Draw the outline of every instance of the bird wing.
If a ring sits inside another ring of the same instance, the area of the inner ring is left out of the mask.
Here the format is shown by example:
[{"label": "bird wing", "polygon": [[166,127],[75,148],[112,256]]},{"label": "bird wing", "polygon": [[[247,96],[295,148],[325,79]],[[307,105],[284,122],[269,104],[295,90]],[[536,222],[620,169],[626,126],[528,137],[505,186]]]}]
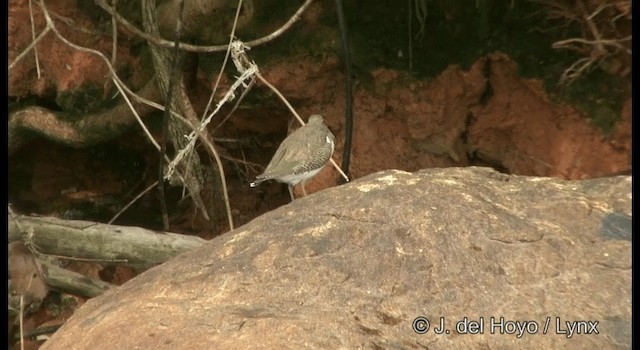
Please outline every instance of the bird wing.
[{"label": "bird wing", "polygon": [[[322,166],[327,162],[331,155],[333,146],[325,140],[328,134],[333,143],[334,137],[327,127],[327,133],[323,133],[315,132],[311,129],[302,127],[291,134],[280,144],[273,157],[262,174],[257,177],[259,179],[276,178],[285,175],[304,173]],[[330,152],[327,148],[331,148]]]}]

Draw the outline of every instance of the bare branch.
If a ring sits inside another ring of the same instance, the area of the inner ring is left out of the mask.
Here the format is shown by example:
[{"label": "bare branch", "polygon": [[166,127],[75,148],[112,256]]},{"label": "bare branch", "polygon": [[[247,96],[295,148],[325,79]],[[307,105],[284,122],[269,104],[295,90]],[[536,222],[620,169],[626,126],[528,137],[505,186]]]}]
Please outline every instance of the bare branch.
[{"label": "bare branch", "polygon": [[616,27],[616,21],[620,18],[627,17],[630,6],[630,1],[621,1],[614,3],[603,3],[596,7],[592,4],[577,0],[573,6],[569,6],[557,0],[536,1],[547,8],[547,19],[561,20],[565,26],[572,25],[578,25],[582,32],[582,37],[565,39],[553,43],[552,47],[556,49],[567,49],[576,51],[585,56],[579,59],[564,71],[560,79],[560,84],[568,84],[587,72],[598,63],[611,57],[622,55],[631,55],[632,51],[629,43],[632,37],[631,35],[623,36]]},{"label": "bare branch", "polygon": [[[151,35],[139,29],[129,22],[103,0],[96,0],[97,4],[119,22],[123,27],[146,40],[163,47],[172,47],[174,43],[157,36]],[[313,0],[306,0],[305,2],[284,25],[272,33],[262,38],[250,41],[246,43],[249,46],[255,46],[263,44],[272,40],[283,34],[287,30],[296,22],[300,19],[303,12],[309,7]],[[202,46],[189,44],[180,42],[179,48],[186,51],[203,53],[210,52],[219,52],[227,50],[227,44],[223,45]]]}]

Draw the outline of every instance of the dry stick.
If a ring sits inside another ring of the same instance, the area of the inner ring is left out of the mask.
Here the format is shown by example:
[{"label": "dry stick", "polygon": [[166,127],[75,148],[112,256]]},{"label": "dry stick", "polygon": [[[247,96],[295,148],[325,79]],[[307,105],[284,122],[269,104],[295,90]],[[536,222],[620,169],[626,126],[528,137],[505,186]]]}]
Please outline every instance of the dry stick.
[{"label": "dry stick", "polygon": [[577,0],[577,6],[579,7],[582,16],[585,21],[594,38],[596,43],[595,45],[598,52],[602,52],[606,50],[598,43],[602,38],[601,34],[594,22],[593,24],[592,18],[605,8],[604,6],[600,6],[599,8],[595,10],[593,14],[587,16],[586,11],[582,2]]},{"label": "dry stick", "polygon": [[130,261],[127,259],[111,259],[89,258],[83,258],[75,257],[60,255],[43,253],[39,251],[37,251],[38,256],[48,257],[52,258],[69,260],[73,261],[90,262],[96,262],[101,263],[99,262],[116,263],[122,263],[126,264]]},{"label": "dry stick", "polygon": [[23,323],[24,303],[24,294],[20,294],[20,302],[19,319],[20,339],[21,346],[21,350],[24,350],[24,332]]},{"label": "dry stick", "polygon": [[24,350],[24,330],[23,325],[24,303],[24,295],[30,288],[33,281],[33,275],[31,275],[26,289],[24,294],[23,292],[20,296],[20,315],[19,319],[20,325],[20,334],[21,350]]},{"label": "dry stick", "polygon": [[61,15],[53,11],[50,11],[51,16],[56,19],[69,26],[69,29],[94,36],[103,36],[108,35],[103,32],[105,31],[97,30],[93,30],[85,28],[80,26],[72,19]]},{"label": "dry stick", "polygon": [[[595,11],[586,18],[589,20],[590,20],[594,18],[596,16],[602,11],[606,8],[613,6],[616,6],[612,3],[604,3],[606,4],[601,4]],[[582,5],[581,7],[583,7]]]},{"label": "dry stick", "polygon": [[[149,34],[139,29],[130,23],[119,14],[103,0],[96,0],[97,5],[119,21],[123,27],[137,35],[157,45],[167,47],[173,47],[173,42]],[[296,22],[300,19],[302,14],[311,4],[314,0],[306,0],[305,2],[283,26],[266,36],[246,43],[249,46],[255,46],[263,44],[272,40],[283,34],[287,30]],[[211,52],[219,52],[227,50],[227,45],[223,45],[203,46],[187,44],[181,42],[179,45],[181,49],[192,52],[206,53]]]},{"label": "dry stick", "polygon": [[284,25],[275,31],[268,35],[262,38],[251,41],[244,43],[248,46],[257,46],[263,44],[272,40],[283,34],[287,30],[296,22],[300,19],[302,14],[311,4],[313,0],[306,0],[305,2]]},{"label": "dry stick", "polygon": [[569,82],[577,78],[594,63],[591,57],[585,57],[580,59],[575,62],[564,71],[560,80],[563,83]]},{"label": "dry stick", "polygon": [[411,82],[413,70],[413,56],[412,33],[412,15],[413,17],[412,8],[412,1],[415,1],[413,0],[407,0],[408,2],[408,36],[409,44],[408,52],[409,66],[409,76],[410,82]]},{"label": "dry stick", "polygon": [[[631,35],[624,38],[618,39],[607,39],[589,40],[581,38],[576,38],[561,40],[554,43],[552,45],[553,48],[573,48],[569,45],[573,43],[578,43],[588,45],[599,46],[597,47],[606,46],[612,46],[625,51],[631,55],[632,51],[620,44],[620,42],[629,41],[633,38]],[[575,50],[582,51],[577,49]]]},{"label": "dry stick", "polygon": [[514,148],[513,153],[517,156],[525,157],[529,159],[539,163],[545,166],[553,171],[555,171],[562,175],[566,179],[570,179],[569,175],[563,171],[559,169],[550,163],[536,157],[530,155],[526,153],[518,151],[519,150],[515,149]]},{"label": "dry stick", "polygon": [[[32,5],[32,1],[30,0],[29,1],[29,10],[31,26],[32,37],[32,41],[35,41],[35,25],[34,21]],[[41,72],[39,63],[37,47],[34,46],[35,63],[36,63],[37,78],[41,80]]]},{"label": "dry stick", "polygon": [[348,28],[344,13],[344,8],[342,0],[336,0],[335,3],[338,20],[340,28],[343,56],[343,60],[345,80],[345,124],[344,133],[345,137],[343,147],[342,168],[346,171],[345,175],[349,173],[352,148],[353,134],[353,123],[354,119],[353,112],[353,84],[351,71],[352,67],[348,36]]},{"label": "dry stick", "polygon": [[229,155],[221,155],[221,159],[222,158],[229,160],[229,161],[242,164],[253,169],[258,167],[261,165],[260,164],[248,161],[247,161],[243,151],[243,159],[239,159],[231,156]]},{"label": "dry stick", "polygon": [[[623,2],[618,2],[616,5],[616,10],[620,12],[620,14],[611,19],[610,22],[612,25],[619,19],[623,17],[626,17],[630,15],[631,7],[631,2],[629,1],[621,1]],[[630,19],[632,18],[627,18]]]},{"label": "dry stick", "polygon": [[[202,131],[198,130],[196,126],[194,126],[193,129],[198,131],[198,139],[207,146],[208,152],[215,158],[218,169],[223,192],[226,212],[230,229],[230,230],[234,230],[234,226],[229,197],[228,194],[228,188],[226,182],[225,175],[221,160],[219,155],[215,147]],[[186,149],[190,146],[188,145],[184,148]]]},{"label": "dry stick", "polygon": [[281,93],[271,84],[258,72],[257,71],[256,75],[260,81],[269,87],[283,102],[300,123],[304,127],[305,123],[295,110]]},{"label": "dry stick", "polygon": [[61,328],[62,324],[57,324],[59,325],[54,325],[50,326],[37,328],[30,330],[25,333],[25,338],[29,339],[33,339],[38,337],[39,336],[49,334],[56,332],[59,328]]},{"label": "dry stick", "polygon": [[124,86],[117,80],[113,79],[114,84],[125,101],[125,102],[129,107],[138,123],[149,140],[158,151],[161,149],[161,146],[158,144],[149,131],[139,115],[125,92]]},{"label": "dry stick", "polygon": [[173,66],[172,71],[169,72],[169,81],[167,89],[167,94],[165,98],[166,106],[163,117],[161,148],[159,152],[160,156],[160,161],[158,165],[158,189],[163,225],[165,231],[169,231],[169,221],[165,198],[163,177],[164,173],[164,162],[162,161],[166,153],[166,138],[168,133],[169,121],[174,89],[180,74],[180,58],[178,48],[179,41],[181,33],[182,18],[184,7],[184,1],[179,1],[179,12],[177,19],[175,33],[175,42],[173,56]]},{"label": "dry stick", "polygon": [[249,169],[248,165],[247,164],[246,157],[244,152],[244,148],[242,147],[241,146],[240,151],[242,156],[243,164],[245,167],[245,176],[247,176]]},{"label": "dry stick", "polygon": [[238,107],[241,102],[250,90],[254,85],[255,83],[255,79],[252,79],[249,83],[248,85],[243,91],[241,95],[238,99],[235,104],[227,115],[213,130],[214,132],[219,128],[230,118],[232,114]]},{"label": "dry stick", "polygon": [[229,223],[230,227],[230,231],[234,229],[234,223],[233,225],[232,215],[228,193],[228,188],[226,183],[226,179],[224,175],[222,164],[220,157],[217,151],[214,146],[208,138],[202,138],[201,141],[206,145],[209,150],[214,156],[220,175],[220,179],[224,196],[225,206],[227,213]]},{"label": "dry stick", "polygon": [[[117,57],[117,46],[118,38],[117,25],[117,21],[116,21],[112,18],[112,45],[111,62],[110,60],[111,65],[115,66],[116,65]],[[118,7],[117,6],[118,0],[112,0],[112,4],[114,9]],[[118,95],[117,91],[112,98],[113,99]]]},{"label": "dry stick", "polygon": [[[258,72],[255,73],[258,78],[262,82],[274,91],[274,92],[284,103],[294,115],[302,125],[305,125],[301,118],[289,103],[283,95]],[[332,158],[329,160],[334,167],[347,182],[350,181],[348,177]]]},{"label": "dry stick", "polygon": [[239,1],[232,28],[231,32],[229,36],[229,41],[227,45],[227,48],[225,56],[218,75],[217,76],[216,81],[213,88],[209,99],[202,116],[201,119],[204,119],[210,107],[216,92],[223,73],[229,58],[231,49],[231,43],[233,42],[235,34],[237,23],[242,7],[243,0],[239,0]]},{"label": "dry stick", "polygon": [[[117,54],[117,37],[118,39],[117,30],[117,22],[113,17],[112,19],[112,53],[111,64],[115,66]],[[112,0],[112,5],[114,9],[116,9],[118,0]]]},{"label": "dry stick", "polygon": [[157,181],[153,183],[153,184],[149,186],[134,198],[117,213],[108,223],[108,224],[112,224],[117,218],[140,198],[143,196],[155,186],[159,183]]},{"label": "dry stick", "polygon": [[30,45],[21,52],[14,60],[14,61],[9,64],[9,69],[12,69],[21,59],[25,57],[28,52],[35,47],[40,40],[53,28],[47,22],[47,27],[39,34],[37,38],[33,39],[33,40]]}]

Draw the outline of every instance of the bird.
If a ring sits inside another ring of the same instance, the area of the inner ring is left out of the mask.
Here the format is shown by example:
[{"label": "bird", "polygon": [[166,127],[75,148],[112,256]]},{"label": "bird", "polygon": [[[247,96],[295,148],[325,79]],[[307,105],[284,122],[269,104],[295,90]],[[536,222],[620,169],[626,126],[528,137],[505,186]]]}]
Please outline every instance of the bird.
[{"label": "bird", "polygon": [[317,175],[331,158],[335,147],[335,137],[324,122],[324,118],[318,114],[310,116],[307,124],[294,131],[282,141],[263,173],[257,176],[255,180],[250,183],[250,187],[257,187],[262,181],[273,180],[287,184],[292,201],[295,199],[293,192],[293,186],[302,183],[303,194],[306,196],[304,185],[307,180]]}]

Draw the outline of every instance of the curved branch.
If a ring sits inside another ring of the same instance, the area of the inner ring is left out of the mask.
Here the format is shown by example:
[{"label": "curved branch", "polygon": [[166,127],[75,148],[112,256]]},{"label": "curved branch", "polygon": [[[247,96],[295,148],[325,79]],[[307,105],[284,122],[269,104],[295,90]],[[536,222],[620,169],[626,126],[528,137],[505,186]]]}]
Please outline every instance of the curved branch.
[{"label": "curved branch", "polygon": [[[14,153],[35,136],[40,135],[51,140],[73,147],[83,147],[92,145],[112,139],[127,131],[136,121],[127,103],[121,103],[111,109],[101,112],[84,116],[82,119],[75,121],[65,118],[65,112],[57,112],[41,107],[29,107],[13,113],[9,116],[8,125],[8,150],[10,155]],[[152,80],[137,93],[147,98],[154,100],[161,99]],[[133,102],[140,115],[148,115],[156,109],[141,102]]]},{"label": "curved branch", "polygon": [[[129,22],[103,0],[96,0],[96,4],[116,19],[123,27],[146,40],[159,46],[170,48],[175,44],[172,41],[166,40],[158,36],[149,34],[139,29]],[[313,0],[306,0],[305,2],[284,25],[267,36],[244,43],[248,46],[258,46],[270,41],[280,36],[301,18],[302,13],[309,7]],[[210,52],[219,52],[227,50],[228,44],[207,46],[194,45],[180,42],[178,47],[184,51],[203,53]]]}]

